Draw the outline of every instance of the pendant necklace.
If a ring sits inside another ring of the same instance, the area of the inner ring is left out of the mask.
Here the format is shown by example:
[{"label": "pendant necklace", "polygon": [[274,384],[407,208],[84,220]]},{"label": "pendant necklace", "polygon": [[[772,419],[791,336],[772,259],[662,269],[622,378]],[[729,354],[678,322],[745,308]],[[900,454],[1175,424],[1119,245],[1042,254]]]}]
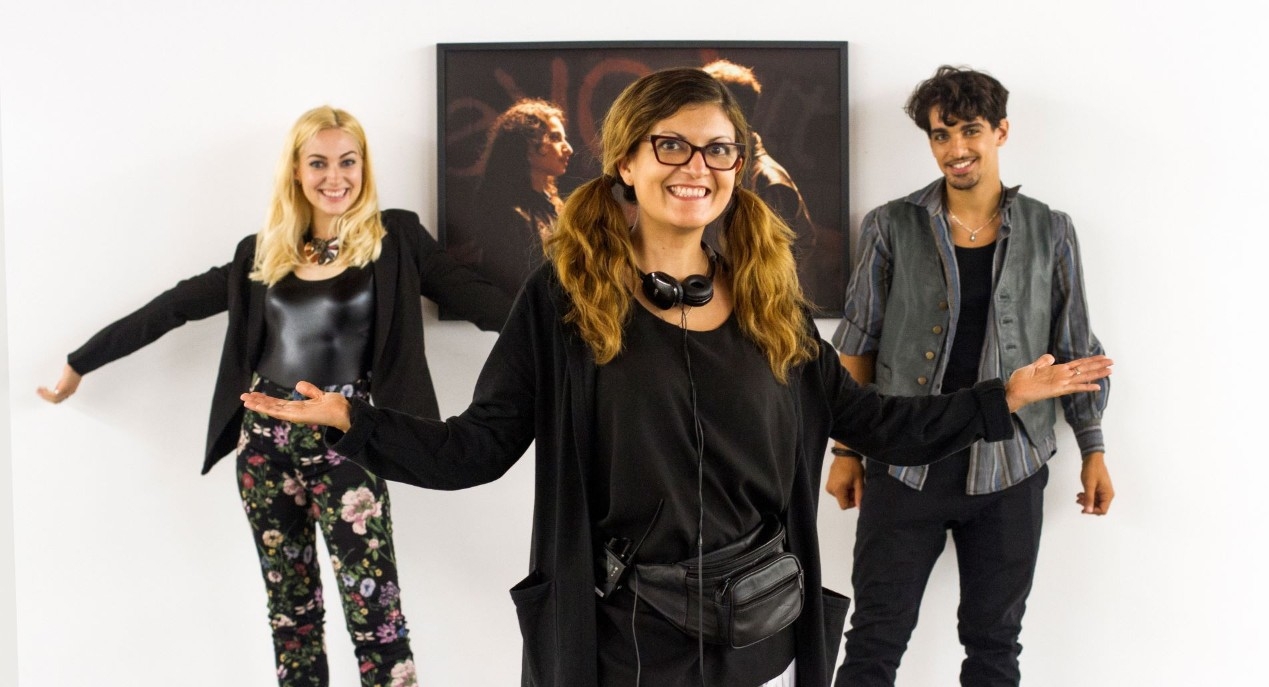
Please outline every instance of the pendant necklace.
[{"label": "pendant necklace", "polygon": [[340,245],[338,236],[328,239],[322,239],[310,236],[305,239],[303,247],[304,259],[311,264],[324,265],[331,263],[338,257]]},{"label": "pendant necklace", "polygon": [[948,209],[948,213],[952,220],[957,224],[965,231],[969,234],[969,241],[975,242],[978,234],[985,228],[989,226],[995,220],[999,213],[999,209],[990,216],[983,224],[976,228],[972,229],[970,228]]}]

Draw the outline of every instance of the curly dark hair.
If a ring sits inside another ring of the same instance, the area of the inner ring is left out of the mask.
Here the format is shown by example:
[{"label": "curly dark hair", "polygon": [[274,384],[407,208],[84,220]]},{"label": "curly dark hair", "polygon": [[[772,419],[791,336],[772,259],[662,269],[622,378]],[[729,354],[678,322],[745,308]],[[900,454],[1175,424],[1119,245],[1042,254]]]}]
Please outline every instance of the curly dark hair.
[{"label": "curly dark hair", "polygon": [[907,114],[928,136],[931,132],[930,113],[932,108],[938,108],[942,122],[949,126],[958,121],[967,122],[982,116],[994,130],[1007,115],[1008,91],[998,80],[986,73],[970,69],[943,65],[938,68],[935,75],[919,84],[908,99],[904,109]]},{"label": "curly dark hair", "polygon": [[[538,195],[531,189],[528,150],[540,146],[550,127],[551,117],[557,117],[563,125],[566,120],[562,108],[546,100],[531,98],[525,98],[517,101],[497,117],[488,130],[486,146],[483,156],[483,178],[481,185],[483,191],[531,197]],[[553,186],[545,190],[554,195],[557,191]]]}]

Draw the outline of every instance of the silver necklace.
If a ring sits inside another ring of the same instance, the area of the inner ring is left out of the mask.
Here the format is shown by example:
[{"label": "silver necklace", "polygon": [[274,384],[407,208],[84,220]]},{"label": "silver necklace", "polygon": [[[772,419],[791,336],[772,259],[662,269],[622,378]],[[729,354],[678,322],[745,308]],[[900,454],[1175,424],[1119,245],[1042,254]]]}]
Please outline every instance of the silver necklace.
[{"label": "silver necklace", "polygon": [[949,209],[948,214],[955,223],[961,226],[961,228],[969,234],[969,241],[975,242],[978,234],[995,220],[999,213],[999,209],[990,216],[983,224],[976,228],[971,229],[954,214]]}]

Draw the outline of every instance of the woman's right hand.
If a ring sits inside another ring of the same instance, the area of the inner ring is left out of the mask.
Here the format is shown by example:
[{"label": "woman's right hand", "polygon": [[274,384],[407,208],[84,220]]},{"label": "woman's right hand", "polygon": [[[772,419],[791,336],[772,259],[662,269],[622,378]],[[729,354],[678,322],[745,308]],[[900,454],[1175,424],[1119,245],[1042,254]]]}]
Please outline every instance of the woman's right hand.
[{"label": "woman's right hand", "polygon": [[37,394],[44,400],[55,404],[60,403],[74,394],[79,386],[82,376],[73,369],[70,365],[66,364],[63,369],[60,379],[51,389],[43,386],[37,387]]},{"label": "woman's right hand", "polygon": [[274,398],[258,392],[243,393],[240,398],[247,409],[282,420],[302,424],[329,426],[346,432],[350,426],[350,406],[347,399],[343,395],[333,392],[325,392],[309,382],[301,381],[294,388],[308,400],[292,401]]},{"label": "woman's right hand", "polygon": [[1097,381],[1111,374],[1113,361],[1105,355],[1093,356],[1055,365],[1055,357],[1046,353],[1031,364],[1015,370],[1006,384],[1006,399],[1011,413],[1030,403],[1045,399],[1081,392],[1094,392],[1101,389]]}]

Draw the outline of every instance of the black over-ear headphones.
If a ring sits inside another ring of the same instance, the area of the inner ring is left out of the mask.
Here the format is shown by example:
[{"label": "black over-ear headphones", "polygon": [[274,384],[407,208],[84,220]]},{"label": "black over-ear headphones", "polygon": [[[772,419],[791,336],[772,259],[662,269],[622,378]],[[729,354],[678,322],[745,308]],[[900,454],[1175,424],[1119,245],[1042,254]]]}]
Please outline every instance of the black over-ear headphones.
[{"label": "black over-ear headphones", "polygon": [[714,294],[712,280],[714,276],[718,258],[716,253],[707,244],[701,243],[709,256],[710,264],[707,275],[691,275],[680,281],[663,272],[655,271],[648,273],[639,272],[643,292],[649,301],[662,310],[667,310],[679,305],[694,307],[704,306],[711,301]]}]

